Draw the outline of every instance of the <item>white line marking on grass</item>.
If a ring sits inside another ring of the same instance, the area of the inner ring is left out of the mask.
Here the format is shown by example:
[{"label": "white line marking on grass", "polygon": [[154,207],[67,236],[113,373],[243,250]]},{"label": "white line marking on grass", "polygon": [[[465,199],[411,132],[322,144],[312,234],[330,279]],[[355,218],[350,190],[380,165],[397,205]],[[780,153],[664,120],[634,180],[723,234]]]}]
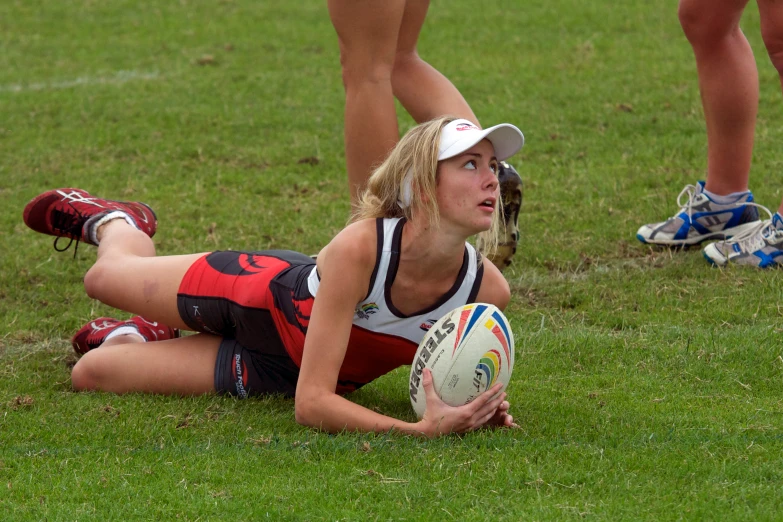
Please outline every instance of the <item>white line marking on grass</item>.
[{"label": "white line marking on grass", "polygon": [[20,84],[0,85],[0,92],[18,92],[67,89],[81,86],[102,85],[115,85],[138,80],[144,81],[155,80],[159,78],[158,72],[154,71],[150,72],[136,71],[119,71],[111,76],[95,77],[88,76],[80,77],[70,80],[32,83],[28,84]]}]

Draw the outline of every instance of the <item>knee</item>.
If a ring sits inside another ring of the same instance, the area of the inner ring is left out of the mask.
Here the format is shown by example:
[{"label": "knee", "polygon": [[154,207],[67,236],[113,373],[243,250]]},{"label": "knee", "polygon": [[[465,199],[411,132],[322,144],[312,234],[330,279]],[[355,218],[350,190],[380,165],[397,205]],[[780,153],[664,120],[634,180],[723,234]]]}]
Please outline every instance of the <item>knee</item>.
[{"label": "knee", "polygon": [[378,63],[372,64],[372,63],[359,66],[353,65],[343,65],[342,70],[342,77],[343,83],[346,88],[367,84],[375,85],[384,84],[391,84],[393,66],[390,64]]},{"label": "knee", "polygon": [[410,70],[418,64],[423,62],[415,49],[408,49],[404,50],[398,50],[395,56],[392,73],[393,77],[404,75]]},{"label": "knee", "polygon": [[72,370],[71,376],[72,386],[75,391],[87,391],[99,389],[100,375],[100,363],[98,355],[96,351],[91,351],[86,354],[80,359],[76,363]]},{"label": "knee", "polygon": [[703,7],[700,2],[692,2],[682,1],[678,9],[678,17],[685,35],[691,44],[695,47],[711,45],[728,36],[735,30],[739,30],[738,22],[740,14],[715,12],[711,7],[707,8]]},{"label": "knee", "polygon": [[390,84],[394,65],[394,53],[377,53],[360,50],[341,48],[340,60],[343,82],[346,88],[368,83],[373,84]]},{"label": "knee", "polygon": [[106,275],[107,269],[106,263],[103,262],[99,259],[87,272],[84,277],[84,287],[88,296],[93,299],[102,300],[107,279]]}]

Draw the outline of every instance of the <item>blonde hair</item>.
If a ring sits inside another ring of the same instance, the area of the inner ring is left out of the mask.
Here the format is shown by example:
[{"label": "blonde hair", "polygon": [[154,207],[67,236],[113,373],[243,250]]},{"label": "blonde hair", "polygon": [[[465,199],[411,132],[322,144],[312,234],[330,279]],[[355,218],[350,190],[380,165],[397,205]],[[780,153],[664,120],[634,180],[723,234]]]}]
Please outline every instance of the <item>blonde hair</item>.
[{"label": "blonde hair", "polygon": [[[436,193],[438,178],[438,158],[441,132],[443,127],[458,118],[445,116],[418,125],[407,132],[392,150],[380,166],[372,173],[349,222],[352,223],[364,219],[405,217],[408,221],[413,218],[414,212],[423,214],[428,224],[434,229],[438,229],[440,217]],[[502,202],[499,197],[491,228],[478,234],[476,243],[479,250],[486,256],[492,255],[497,249],[499,233],[503,225],[500,216],[502,212]],[[398,204],[402,199],[409,199],[406,205]]]}]

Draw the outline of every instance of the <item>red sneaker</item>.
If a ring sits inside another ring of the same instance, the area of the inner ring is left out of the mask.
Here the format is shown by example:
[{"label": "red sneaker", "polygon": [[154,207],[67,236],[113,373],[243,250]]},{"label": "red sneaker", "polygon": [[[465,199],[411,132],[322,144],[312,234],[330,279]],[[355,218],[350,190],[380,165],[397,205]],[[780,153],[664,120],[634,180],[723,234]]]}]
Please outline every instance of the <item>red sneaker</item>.
[{"label": "red sneaker", "polygon": [[[48,191],[31,200],[25,207],[23,217],[28,227],[37,232],[55,236],[55,249],[59,251],[67,250],[73,240],[85,242],[89,244],[96,244],[94,233],[95,224],[114,213],[118,216],[121,212],[140,230],[152,238],[157,228],[156,215],[152,209],[144,203],[115,201],[93,197],[82,189],[64,188]],[[62,236],[72,239],[63,249],[57,248],[57,240]]]},{"label": "red sneaker", "polygon": [[112,318],[102,317],[88,322],[73,336],[71,341],[74,349],[78,354],[83,354],[100,346],[105,340],[107,335],[121,327],[128,327],[135,330],[148,342],[180,337],[180,331],[157,322],[150,322],[138,315],[128,320],[122,321]]}]

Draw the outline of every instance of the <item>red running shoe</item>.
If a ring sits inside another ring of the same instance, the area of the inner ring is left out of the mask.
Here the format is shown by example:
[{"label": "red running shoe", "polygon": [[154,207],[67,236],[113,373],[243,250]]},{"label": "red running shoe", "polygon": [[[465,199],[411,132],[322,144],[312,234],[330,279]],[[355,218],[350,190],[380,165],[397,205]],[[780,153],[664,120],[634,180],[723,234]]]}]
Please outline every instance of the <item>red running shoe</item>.
[{"label": "red running shoe", "polygon": [[[165,340],[180,337],[180,331],[157,322],[150,322],[138,315],[128,320],[122,321],[112,318],[102,317],[88,322],[71,338],[72,346],[77,353],[82,355],[93,349],[98,348],[105,340],[108,334],[122,327],[128,327],[130,333],[139,333],[147,342]],[[130,329],[135,329],[135,332]]]},{"label": "red running shoe", "polygon": [[[27,226],[35,231],[55,236],[54,248],[59,251],[67,250],[73,241],[82,242],[95,245],[97,241],[95,234],[96,224],[107,221],[103,218],[126,217],[137,228],[152,237],[157,229],[157,221],[155,213],[148,205],[138,202],[126,202],[103,199],[94,197],[84,190],[71,188],[65,188],[48,191],[31,200],[25,207],[23,217]],[[57,248],[57,240],[61,237],[68,237],[71,241],[63,248]]]}]

